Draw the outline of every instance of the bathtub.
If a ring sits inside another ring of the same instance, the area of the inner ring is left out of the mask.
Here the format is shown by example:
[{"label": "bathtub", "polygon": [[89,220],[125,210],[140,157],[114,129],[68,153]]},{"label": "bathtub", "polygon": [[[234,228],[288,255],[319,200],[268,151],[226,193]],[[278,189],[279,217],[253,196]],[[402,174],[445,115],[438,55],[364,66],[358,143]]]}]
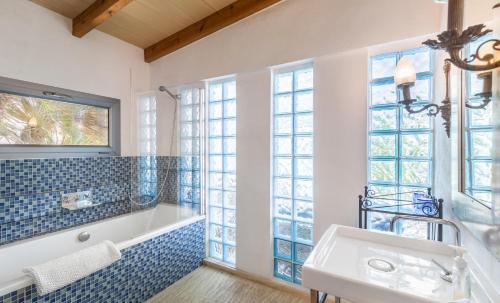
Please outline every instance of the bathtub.
[{"label": "bathtub", "polygon": [[[149,260],[145,259],[146,265],[136,263],[151,254],[157,264],[153,266],[161,266],[162,261],[157,250],[165,250],[157,245],[174,245],[175,240],[181,241],[186,235],[176,235],[189,225],[197,224],[195,230],[185,231],[191,233],[203,233],[203,235],[193,235],[198,243],[196,249],[190,247],[188,253],[183,255],[182,259],[174,260],[170,256],[180,256],[179,252],[174,251],[162,257],[171,262],[177,262],[185,271],[189,269],[182,262],[192,262],[190,255],[195,251],[196,258],[200,258],[204,251],[204,221],[204,216],[196,214],[193,210],[172,205],[160,204],[156,208],[132,213],[69,229],[5,245],[0,247],[0,302],[14,292],[29,289],[33,284],[31,279],[22,273],[22,268],[31,265],[36,265],[96,244],[104,240],[110,240],[114,242],[122,253],[124,261],[120,259],[121,264],[118,270],[122,270],[113,283],[119,280],[124,275],[128,276],[123,283],[128,283],[134,273],[130,273],[121,267],[131,266],[130,271],[139,266],[140,271],[150,265]],[[90,238],[84,242],[78,241],[78,235],[83,232],[90,232]],[[179,250],[185,248],[190,243],[179,243]],[[162,239],[166,235],[176,238]],[[201,263],[198,259],[193,264]],[[137,273],[144,276],[149,274]],[[25,299],[18,302],[30,301]],[[169,263],[168,268],[173,266]],[[130,301],[141,301],[139,299]],[[38,298],[38,302],[43,301]]]}]

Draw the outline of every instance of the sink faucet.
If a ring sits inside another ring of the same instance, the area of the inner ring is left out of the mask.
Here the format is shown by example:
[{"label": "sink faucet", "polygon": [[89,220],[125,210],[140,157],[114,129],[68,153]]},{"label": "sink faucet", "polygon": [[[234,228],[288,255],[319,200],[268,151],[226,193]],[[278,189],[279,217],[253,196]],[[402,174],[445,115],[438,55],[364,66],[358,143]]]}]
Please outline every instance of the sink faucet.
[{"label": "sink faucet", "polygon": [[390,232],[394,232],[395,227],[395,223],[400,220],[408,220],[415,221],[432,223],[446,225],[451,226],[455,231],[455,241],[457,246],[461,246],[461,232],[458,226],[453,222],[449,220],[439,218],[427,217],[406,216],[400,215],[396,215],[391,219],[390,224]]}]

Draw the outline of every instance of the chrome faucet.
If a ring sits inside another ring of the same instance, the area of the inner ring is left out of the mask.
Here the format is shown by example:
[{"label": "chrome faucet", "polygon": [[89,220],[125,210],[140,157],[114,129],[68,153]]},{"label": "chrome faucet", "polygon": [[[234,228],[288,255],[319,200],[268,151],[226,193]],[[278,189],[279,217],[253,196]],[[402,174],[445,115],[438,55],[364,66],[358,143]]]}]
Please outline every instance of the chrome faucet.
[{"label": "chrome faucet", "polygon": [[455,231],[455,241],[457,246],[461,246],[461,232],[458,226],[453,222],[449,220],[439,218],[427,217],[405,216],[400,215],[396,215],[391,219],[390,224],[390,231],[394,233],[395,226],[397,221],[402,220],[408,220],[415,221],[432,223],[446,225],[451,226]]}]

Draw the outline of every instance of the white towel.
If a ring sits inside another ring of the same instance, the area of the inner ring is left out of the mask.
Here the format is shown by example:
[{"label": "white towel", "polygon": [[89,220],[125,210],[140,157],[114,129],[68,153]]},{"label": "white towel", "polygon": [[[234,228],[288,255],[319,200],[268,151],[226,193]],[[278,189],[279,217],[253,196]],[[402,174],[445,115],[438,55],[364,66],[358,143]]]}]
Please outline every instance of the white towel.
[{"label": "white towel", "polygon": [[121,254],[112,241],[104,241],[102,243],[89,247],[68,255],[54,259],[45,263],[30,267],[24,268],[23,272],[29,275],[34,281],[39,295],[43,295],[59,289],[91,274],[110,265],[121,258]]}]

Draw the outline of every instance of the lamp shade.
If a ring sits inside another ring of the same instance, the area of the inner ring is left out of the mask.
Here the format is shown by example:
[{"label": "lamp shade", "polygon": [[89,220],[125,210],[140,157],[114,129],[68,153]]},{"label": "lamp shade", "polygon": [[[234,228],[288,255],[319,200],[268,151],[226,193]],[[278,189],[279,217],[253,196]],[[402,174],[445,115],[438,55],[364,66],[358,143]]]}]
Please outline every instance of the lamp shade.
[{"label": "lamp shade", "polygon": [[399,60],[399,61],[396,68],[395,75],[395,81],[397,86],[404,84],[411,84],[415,83],[416,79],[416,71],[414,66],[410,58],[408,57],[404,57]]}]

